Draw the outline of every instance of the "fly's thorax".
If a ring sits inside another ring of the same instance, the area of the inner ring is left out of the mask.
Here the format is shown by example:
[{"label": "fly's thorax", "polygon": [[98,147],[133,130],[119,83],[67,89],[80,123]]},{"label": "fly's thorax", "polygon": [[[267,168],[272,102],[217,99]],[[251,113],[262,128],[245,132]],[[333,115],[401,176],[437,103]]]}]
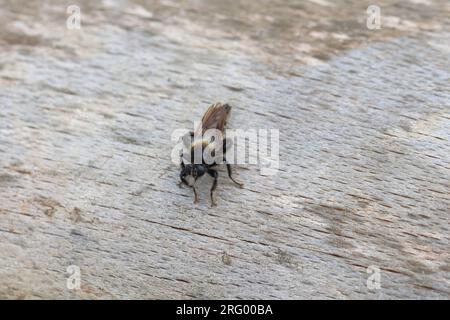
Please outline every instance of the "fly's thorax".
[{"label": "fly's thorax", "polygon": [[197,139],[196,141],[195,139],[191,145],[191,152],[192,152],[196,149],[204,150],[208,145],[212,143],[213,142],[206,139]]},{"label": "fly's thorax", "polygon": [[[222,147],[214,141],[209,140],[205,139],[199,139],[194,141],[191,145],[190,151],[191,157],[190,161],[194,164],[203,164],[205,163],[210,164],[208,155],[214,157],[218,153],[218,149]],[[205,153],[207,158],[205,160]]]}]

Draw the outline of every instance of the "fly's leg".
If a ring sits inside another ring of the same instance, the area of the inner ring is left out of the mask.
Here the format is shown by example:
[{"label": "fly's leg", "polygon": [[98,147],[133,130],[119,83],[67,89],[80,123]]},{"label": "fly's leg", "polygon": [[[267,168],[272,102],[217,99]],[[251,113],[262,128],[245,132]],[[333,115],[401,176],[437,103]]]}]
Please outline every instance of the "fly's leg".
[{"label": "fly's leg", "polygon": [[231,180],[238,185],[239,185],[240,188],[243,188],[244,186],[244,184],[239,182],[235,180],[234,179],[232,176],[232,171],[231,166],[230,164],[226,164],[227,168],[228,175]]},{"label": "fly's leg", "polygon": [[192,187],[194,194],[194,202],[195,204],[199,203],[199,199],[198,194],[195,187],[194,186]]},{"label": "fly's leg", "polygon": [[214,180],[212,186],[210,190],[211,204],[212,206],[216,206],[217,204],[214,199],[214,195],[213,195],[215,188],[216,190],[218,177],[218,172],[214,170],[210,169],[207,172],[210,176],[214,178]]}]

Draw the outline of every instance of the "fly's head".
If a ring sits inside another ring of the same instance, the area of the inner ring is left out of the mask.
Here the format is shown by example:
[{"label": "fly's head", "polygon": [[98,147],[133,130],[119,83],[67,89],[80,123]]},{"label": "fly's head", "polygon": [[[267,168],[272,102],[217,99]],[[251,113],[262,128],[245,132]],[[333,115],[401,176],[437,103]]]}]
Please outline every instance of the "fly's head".
[{"label": "fly's head", "polygon": [[205,165],[201,164],[191,165],[193,164],[186,164],[186,165],[182,163],[180,175],[180,178],[183,183],[188,186],[193,186],[198,178],[205,174],[206,170],[206,169]]}]

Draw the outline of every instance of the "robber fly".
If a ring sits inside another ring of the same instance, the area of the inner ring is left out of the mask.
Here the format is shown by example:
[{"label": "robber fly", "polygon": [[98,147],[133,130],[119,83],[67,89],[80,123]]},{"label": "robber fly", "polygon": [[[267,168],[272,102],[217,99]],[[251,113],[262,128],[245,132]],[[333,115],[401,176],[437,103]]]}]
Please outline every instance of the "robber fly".
[{"label": "robber fly", "polygon": [[[207,130],[214,129],[221,133],[221,137],[224,137],[226,123],[230,114],[231,106],[227,104],[216,103],[210,106],[204,115],[200,124],[194,132],[190,132],[190,141],[188,159],[186,159],[186,155],[181,155],[181,170],[180,175],[181,183],[191,187],[194,192],[194,203],[198,203],[199,199],[195,185],[196,180],[206,173],[214,179],[210,192],[211,202],[212,206],[216,205],[214,198],[214,191],[217,187],[218,173],[215,169],[218,163],[215,161],[211,162],[205,161],[203,150],[213,149],[212,154],[215,153],[214,147],[220,146],[222,152],[219,156],[223,157],[219,163],[226,163],[228,175],[231,180],[242,188],[243,184],[233,179],[231,165],[225,162],[225,152],[230,145],[230,141],[223,138],[220,144],[213,137],[209,138],[205,138],[205,133]],[[196,164],[194,154],[199,148],[201,152],[201,161]]]}]

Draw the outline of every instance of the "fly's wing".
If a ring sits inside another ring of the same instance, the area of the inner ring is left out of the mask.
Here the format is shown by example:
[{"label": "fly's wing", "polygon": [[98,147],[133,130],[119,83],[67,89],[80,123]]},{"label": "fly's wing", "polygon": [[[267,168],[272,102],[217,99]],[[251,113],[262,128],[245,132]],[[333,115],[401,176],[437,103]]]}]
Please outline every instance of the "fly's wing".
[{"label": "fly's wing", "polygon": [[223,134],[225,126],[231,110],[231,106],[227,104],[216,103],[216,104],[210,106],[204,115],[202,119],[201,124],[196,130],[194,135],[203,135],[204,132],[209,129],[219,129]]},{"label": "fly's wing", "polygon": [[[224,147],[222,141],[214,141],[212,136],[205,136],[205,132],[210,129],[214,129],[218,130],[224,135],[225,126],[231,110],[231,106],[227,104],[216,103],[216,104],[210,106],[203,116],[201,123],[194,133],[194,141],[191,147],[191,159],[195,157],[195,150],[198,150],[202,152],[198,157],[197,162],[201,158],[202,163],[215,160],[207,159],[204,158],[204,151],[213,158],[223,158],[220,153]],[[194,158],[193,163],[195,162]]]}]

